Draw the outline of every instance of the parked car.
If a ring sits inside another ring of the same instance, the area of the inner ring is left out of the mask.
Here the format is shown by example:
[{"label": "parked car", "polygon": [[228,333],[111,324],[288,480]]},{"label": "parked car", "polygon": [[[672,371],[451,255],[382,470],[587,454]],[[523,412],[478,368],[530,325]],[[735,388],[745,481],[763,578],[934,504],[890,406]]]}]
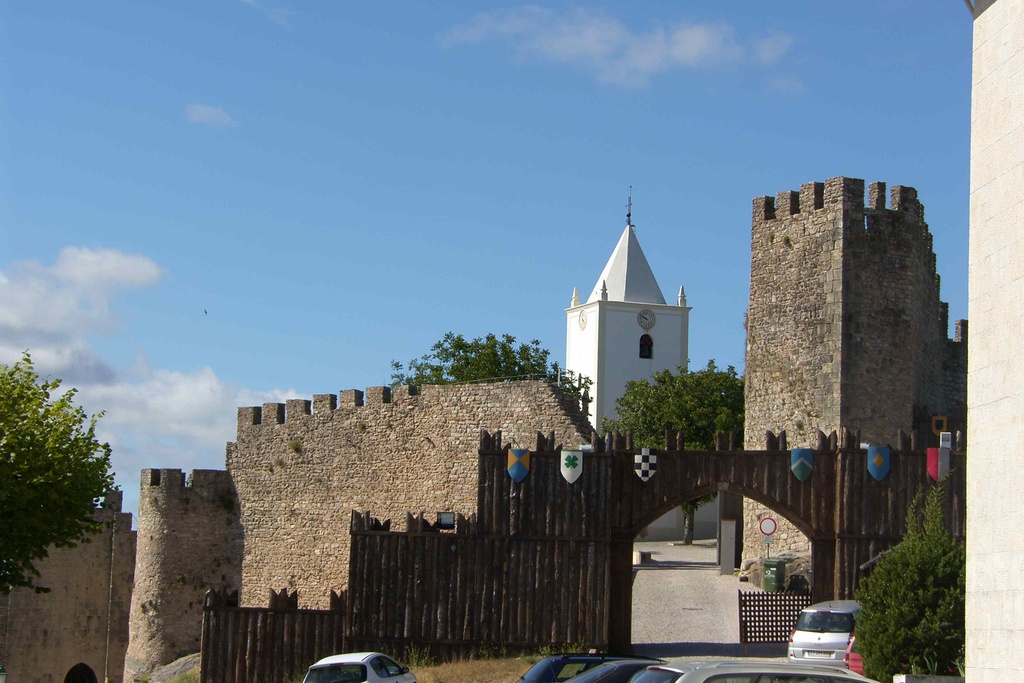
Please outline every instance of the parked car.
[{"label": "parked car", "polygon": [[856,638],[854,635],[850,640],[846,653],[845,659],[848,668],[855,673],[864,674],[864,669],[862,657],[857,651],[856,646]]},{"label": "parked car", "polygon": [[333,655],[320,660],[311,666],[303,679],[303,683],[416,683],[416,676],[410,672],[409,667],[401,665],[386,655],[376,652],[359,652]]},{"label": "parked car", "polygon": [[879,683],[861,675],[826,665],[796,664],[778,661],[756,661],[739,659],[734,660],[651,666],[635,674],[629,683]]},{"label": "parked car", "polygon": [[635,673],[651,665],[664,664],[664,660],[656,659],[620,659],[599,664],[571,678],[571,683],[627,683]]},{"label": "parked car", "polygon": [[788,658],[790,662],[797,662],[832,665],[842,667],[846,667],[846,651],[854,632],[856,617],[860,609],[859,602],[852,600],[837,600],[813,604],[801,611],[789,639],[788,650]]},{"label": "parked car", "polygon": [[646,660],[650,664],[649,658],[601,654],[570,653],[545,657],[540,660],[518,679],[527,683],[556,683],[567,680],[601,664],[609,661],[628,660]]}]

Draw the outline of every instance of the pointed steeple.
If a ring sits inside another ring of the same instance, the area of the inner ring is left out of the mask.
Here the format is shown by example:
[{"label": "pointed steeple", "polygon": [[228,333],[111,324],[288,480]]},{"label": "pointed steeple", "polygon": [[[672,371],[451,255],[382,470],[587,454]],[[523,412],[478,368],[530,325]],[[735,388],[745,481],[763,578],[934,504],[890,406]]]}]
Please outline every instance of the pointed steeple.
[{"label": "pointed steeple", "polygon": [[[610,258],[604,268],[589,298],[588,303],[602,299],[625,302],[659,304],[666,304],[664,297],[637,239],[631,220],[631,204],[627,214],[627,224]],[[602,296],[602,291],[606,287],[607,296]]]}]

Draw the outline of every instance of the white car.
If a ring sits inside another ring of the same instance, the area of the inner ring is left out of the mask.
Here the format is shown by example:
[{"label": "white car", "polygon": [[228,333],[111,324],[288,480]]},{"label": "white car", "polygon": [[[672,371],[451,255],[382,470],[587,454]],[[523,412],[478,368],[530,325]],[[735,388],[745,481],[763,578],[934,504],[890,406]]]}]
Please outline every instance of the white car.
[{"label": "white car", "polygon": [[303,679],[303,683],[416,683],[416,676],[410,672],[409,667],[400,665],[388,656],[377,652],[359,652],[333,655],[320,660],[311,666]]},{"label": "white car", "polygon": [[788,658],[790,662],[800,662],[810,664],[823,664],[841,667],[846,667],[846,651],[854,632],[856,617],[860,609],[859,602],[852,600],[834,600],[811,605],[801,611],[789,639],[788,650]]},{"label": "white car", "polygon": [[833,667],[793,664],[787,662],[744,660],[726,660],[720,661],[702,662],[652,666],[635,674],[629,683],[879,683],[860,675]]}]

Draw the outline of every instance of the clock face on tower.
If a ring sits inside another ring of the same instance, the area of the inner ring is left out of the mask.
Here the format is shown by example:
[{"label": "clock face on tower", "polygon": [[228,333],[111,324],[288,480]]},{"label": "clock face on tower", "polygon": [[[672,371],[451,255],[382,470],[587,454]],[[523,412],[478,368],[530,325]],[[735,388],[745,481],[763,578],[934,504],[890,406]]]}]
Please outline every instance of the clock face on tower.
[{"label": "clock face on tower", "polygon": [[650,330],[655,324],[655,313],[649,309],[643,309],[638,313],[637,318],[638,323],[644,330]]},{"label": "clock face on tower", "polygon": [[587,315],[585,310],[581,310],[579,314],[578,322],[580,330],[584,330],[587,324]]}]

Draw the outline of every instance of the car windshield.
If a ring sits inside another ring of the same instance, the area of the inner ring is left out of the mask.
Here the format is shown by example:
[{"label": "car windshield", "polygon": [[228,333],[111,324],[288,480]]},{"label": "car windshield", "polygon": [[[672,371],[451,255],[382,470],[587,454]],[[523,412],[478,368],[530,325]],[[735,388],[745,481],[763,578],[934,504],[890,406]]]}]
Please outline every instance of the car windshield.
[{"label": "car windshield", "polygon": [[592,661],[567,659],[560,657],[549,657],[538,662],[520,678],[524,681],[533,681],[547,683],[554,681],[563,681],[573,677],[595,664],[600,664],[599,660]]},{"label": "car windshield", "polygon": [[604,663],[589,669],[572,678],[572,683],[597,683],[602,681],[609,682],[629,680],[634,673],[650,665],[658,663],[654,660],[639,660],[635,661],[624,661]]},{"label": "car windshield", "polygon": [[303,683],[360,683],[367,680],[366,666],[360,664],[354,663],[350,664],[335,664],[321,667],[311,668],[303,679]]},{"label": "car windshield", "polygon": [[638,672],[630,679],[630,683],[670,683],[678,679],[682,674],[679,672],[661,668],[649,668]]},{"label": "car windshield", "polygon": [[797,619],[796,630],[824,633],[850,633],[854,631],[854,617],[851,613],[837,612],[813,611],[815,612],[802,612]]}]

